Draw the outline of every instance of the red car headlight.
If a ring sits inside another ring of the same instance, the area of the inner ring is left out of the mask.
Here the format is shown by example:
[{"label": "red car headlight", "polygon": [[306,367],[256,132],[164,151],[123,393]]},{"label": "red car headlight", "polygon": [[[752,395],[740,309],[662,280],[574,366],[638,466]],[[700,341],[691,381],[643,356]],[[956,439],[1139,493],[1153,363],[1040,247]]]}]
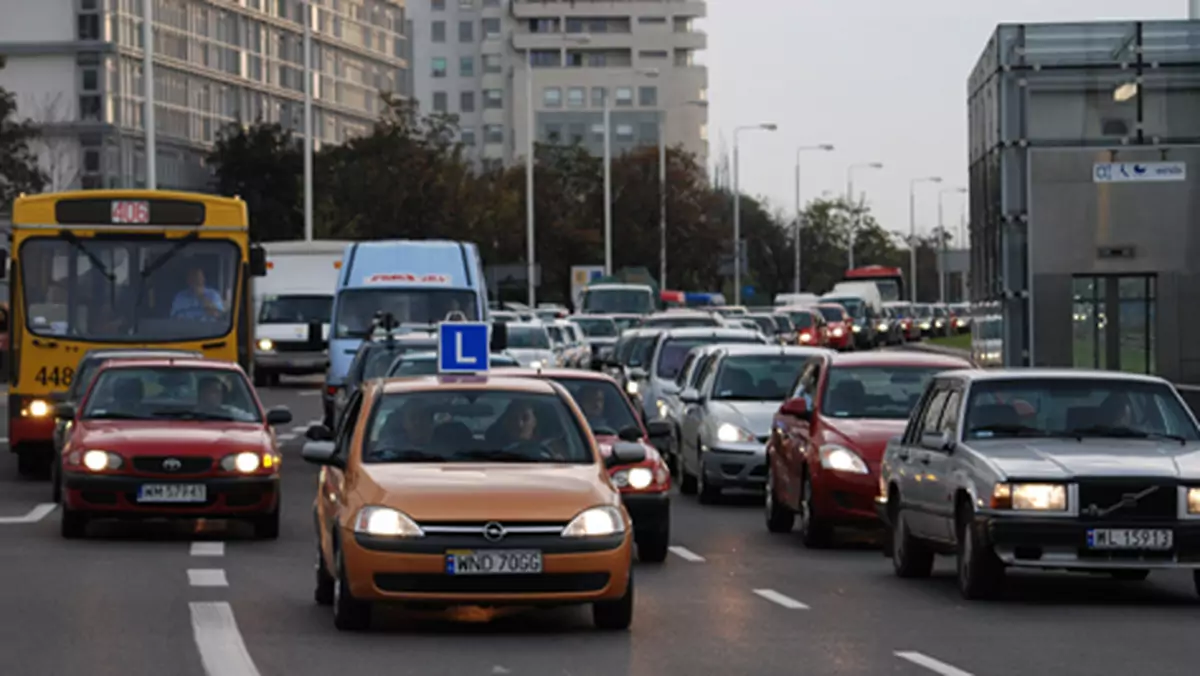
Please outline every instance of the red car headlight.
[{"label": "red car headlight", "polygon": [[225,456],[220,462],[220,467],[223,471],[241,474],[253,474],[261,470],[278,471],[280,457],[272,453],[262,453],[250,451],[246,451]]},{"label": "red car headlight", "polygon": [[666,468],[648,465],[640,465],[633,467],[620,469],[613,472],[611,478],[614,484],[621,490],[641,491],[646,490],[666,490],[670,484],[670,474]]},{"label": "red car headlight", "polygon": [[83,468],[91,472],[117,471],[123,467],[123,458],[115,453],[102,450],[88,450],[86,451],[73,451],[67,455],[67,464],[75,468]]}]

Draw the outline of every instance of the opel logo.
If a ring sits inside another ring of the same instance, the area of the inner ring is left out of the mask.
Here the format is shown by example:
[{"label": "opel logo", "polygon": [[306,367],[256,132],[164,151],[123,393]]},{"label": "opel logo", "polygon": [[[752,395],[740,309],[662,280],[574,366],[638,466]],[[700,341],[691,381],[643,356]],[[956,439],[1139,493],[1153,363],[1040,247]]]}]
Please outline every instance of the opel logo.
[{"label": "opel logo", "polygon": [[483,529],[483,535],[488,541],[497,542],[504,538],[506,534],[506,531],[500,523],[494,522],[488,522]]},{"label": "opel logo", "polygon": [[182,463],[180,460],[173,458],[168,458],[161,463],[164,470],[172,472],[180,470],[182,467]]}]

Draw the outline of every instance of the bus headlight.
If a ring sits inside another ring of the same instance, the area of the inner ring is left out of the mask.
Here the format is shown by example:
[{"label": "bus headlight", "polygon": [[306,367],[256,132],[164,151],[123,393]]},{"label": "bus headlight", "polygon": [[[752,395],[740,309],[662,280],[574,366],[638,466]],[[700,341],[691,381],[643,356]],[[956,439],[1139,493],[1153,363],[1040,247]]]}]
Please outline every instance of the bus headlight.
[{"label": "bus headlight", "polygon": [[29,416],[39,418],[48,416],[51,409],[49,403],[41,399],[31,401],[26,409]]}]

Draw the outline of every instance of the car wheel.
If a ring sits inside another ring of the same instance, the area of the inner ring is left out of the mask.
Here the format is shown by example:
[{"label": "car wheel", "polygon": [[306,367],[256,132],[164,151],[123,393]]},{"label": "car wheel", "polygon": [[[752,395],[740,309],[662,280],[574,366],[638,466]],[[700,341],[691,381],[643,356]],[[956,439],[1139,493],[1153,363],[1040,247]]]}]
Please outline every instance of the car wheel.
[{"label": "car wheel", "polygon": [[326,606],[334,604],[336,580],[329,572],[325,564],[319,538],[318,538],[317,554],[315,565],[315,570],[316,584],[314,592],[314,599],[317,604]]},{"label": "car wheel", "polygon": [[60,463],[57,452],[51,465],[52,501],[55,504],[61,504],[63,488],[60,470]]},{"label": "car wheel", "polygon": [[768,459],[765,496],[765,518],[768,531],[772,533],[790,533],[793,529],[796,515],[789,507],[778,502],[774,495],[774,479],[770,461]]},{"label": "car wheel", "polygon": [[64,506],[61,511],[60,524],[61,536],[66,539],[76,539],[86,537],[86,529],[89,521],[88,516],[84,513],[70,509]]},{"label": "car wheel", "polygon": [[280,512],[278,507],[273,511],[266,515],[255,517],[251,520],[251,524],[254,530],[254,535],[256,539],[267,540],[273,540],[279,538],[280,522]]},{"label": "car wheel", "polygon": [[699,498],[700,504],[714,504],[718,502],[721,496],[721,491],[720,487],[709,484],[706,477],[707,472],[703,459],[701,459],[697,479]]},{"label": "car wheel", "polygon": [[336,575],[333,592],[333,610],[335,627],[339,630],[346,631],[361,631],[369,628],[371,619],[371,604],[353,597],[347,580],[344,561],[339,550],[336,559]]},{"label": "car wheel", "polygon": [[1147,579],[1151,571],[1147,569],[1126,569],[1113,571],[1111,574],[1113,578],[1119,581],[1127,581],[1134,582],[1143,581]]},{"label": "car wheel", "polygon": [[666,560],[669,548],[669,524],[665,523],[635,534],[638,560],[644,563],[661,563]]},{"label": "car wheel", "polygon": [[832,526],[822,519],[816,509],[813,489],[809,474],[805,472],[802,479],[802,488],[800,516],[800,525],[802,542],[807,548],[818,549],[827,547],[832,543],[833,537]]},{"label": "car wheel", "polygon": [[593,603],[593,623],[599,629],[615,631],[626,630],[631,626],[634,606],[634,583],[633,574],[631,569],[625,594],[621,598],[611,601],[601,601]]},{"label": "car wheel", "polygon": [[934,562],[934,553],[922,542],[913,536],[907,525],[903,509],[897,508],[892,514],[891,518],[893,530],[892,543],[892,558],[894,571],[897,576],[903,578],[922,578],[931,576]]},{"label": "car wheel", "polygon": [[974,511],[969,507],[962,507],[958,517],[957,531],[958,549],[957,566],[959,590],[964,599],[973,600],[992,598],[1000,592],[1003,586],[1005,570],[1004,565],[995,554],[987,540],[985,531],[981,525],[974,522]]}]

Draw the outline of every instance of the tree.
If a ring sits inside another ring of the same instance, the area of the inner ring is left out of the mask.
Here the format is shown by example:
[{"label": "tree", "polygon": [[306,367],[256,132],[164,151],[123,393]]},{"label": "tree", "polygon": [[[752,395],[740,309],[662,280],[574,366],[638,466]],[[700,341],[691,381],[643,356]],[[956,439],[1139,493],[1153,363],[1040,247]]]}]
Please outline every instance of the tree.
[{"label": "tree", "polygon": [[29,145],[38,157],[47,177],[46,189],[53,191],[62,191],[77,188],[82,169],[78,143],[70,134],[62,133],[59,128],[71,121],[70,108],[64,100],[64,94],[60,92],[41,96],[32,106],[32,120],[36,125],[39,134]]},{"label": "tree", "polygon": [[[15,198],[22,193],[39,193],[45,188],[47,177],[38,164],[37,158],[30,145],[37,137],[37,129],[31,122],[18,120],[15,95],[0,87],[0,211],[8,209]],[[0,69],[4,68],[4,59],[0,56]]]},{"label": "tree", "polygon": [[255,238],[260,241],[297,239],[303,237],[302,148],[291,132],[274,123],[265,123],[260,120],[247,127],[234,122],[221,129],[214,147],[208,157],[209,164],[216,167],[216,190],[220,195],[241,197],[246,202]]}]

